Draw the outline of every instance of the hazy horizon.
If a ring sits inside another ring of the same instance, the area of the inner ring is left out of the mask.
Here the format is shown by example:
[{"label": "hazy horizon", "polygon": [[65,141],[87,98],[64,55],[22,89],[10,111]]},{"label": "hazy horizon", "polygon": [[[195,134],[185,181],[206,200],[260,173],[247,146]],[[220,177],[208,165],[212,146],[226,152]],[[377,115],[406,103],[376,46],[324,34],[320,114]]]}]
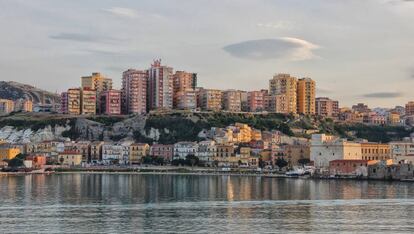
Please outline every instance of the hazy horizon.
[{"label": "hazy horizon", "polygon": [[74,1],[52,0],[0,0],[0,24],[3,32],[0,41],[0,80],[23,82],[53,92],[80,85],[80,77],[96,72],[100,72],[113,79],[115,88],[120,88],[121,72],[129,68],[147,69],[155,58],[162,58],[162,63],[175,69],[198,73],[199,86],[210,88],[252,90],[268,88],[268,80],[276,73],[288,73],[299,78],[310,77],[317,82],[317,96],[327,96],[340,101],[340,106],[349,106],[361,101],[372,107],[391,107],[404,104],[414,98],[409,87],[414,84],[414,13],[414,0],[352,0],[348,1],[332,0],[250,1],[246,0],[196,1],[165,0],[161,1],[101,0]]}]

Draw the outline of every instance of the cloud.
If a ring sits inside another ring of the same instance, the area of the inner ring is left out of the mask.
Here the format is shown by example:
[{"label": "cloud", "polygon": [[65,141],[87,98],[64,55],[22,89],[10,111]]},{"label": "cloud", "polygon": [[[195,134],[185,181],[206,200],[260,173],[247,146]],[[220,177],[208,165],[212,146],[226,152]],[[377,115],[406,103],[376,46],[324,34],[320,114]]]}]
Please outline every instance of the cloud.
[{"label": "cloud", "polygon": [[397,92],[378,92],[374,93],[370,93],[362,95],[362,97],[369,98],[395,98],[402,97],[403,95],[403,93]]},{"label": "cloud", "polygon": [[265,28],[282,29],[290,29],[294,26],[293,25],[291,22],[285,21],[277,21],[279,22],[271,23],[258,23],[257,26],[260,27]]},{"label": "cloud", "polygon": [[231,44],[224,47],[223,49],[231,55],[242,59],[257,60],[285,59],[296,61],[306,60],[318,58],[312,51],[320,47],[319,46],[309,42],[302,39],[295,38],[291,37],[280,37],[282,38],[270,39],[264,39],[244,41],[239,43]]},{"label": "cloud", "polygon": [[321,94],[328,94],[332,93],[332,90],[330,90],[322,88],[316,88],[316,93]]},{"label": "cloud", "polygon": [[115,39],[113,38],[100,36],[98,35],[85,34],[77,33],[61,33],[54,35],[50,35],[49,38],[57,40],[64,40],[80,42],[108,42],[115,41]]},{"label": "cloud", "polygon": [[111,14],[119,17],[130,18],[132,19],[135,18],[139,17],[139,15],[137,11],[133,9],[129,8],[117,7],[113,7],[108,9],[104,9],[102,10]]}]

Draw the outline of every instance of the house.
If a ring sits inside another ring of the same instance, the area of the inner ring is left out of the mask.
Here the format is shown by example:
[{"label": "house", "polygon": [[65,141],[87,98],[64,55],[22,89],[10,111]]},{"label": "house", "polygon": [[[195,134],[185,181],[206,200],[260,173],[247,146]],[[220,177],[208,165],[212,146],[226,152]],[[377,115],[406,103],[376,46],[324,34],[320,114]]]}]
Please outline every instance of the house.
[{"label": "house", "polygon": [[58,163],[62,164],[60,165],[73,166],[80,166],[82,162],[82,154],[79,153],[75,151],[66,151],[58,154]]},{"label": "house", "polygon": [[173,159],[184,159],[189,155],[193,155],[195,156],[198,150],[198,144],[195,142],[179,142],[174,144],[174,152]]}]

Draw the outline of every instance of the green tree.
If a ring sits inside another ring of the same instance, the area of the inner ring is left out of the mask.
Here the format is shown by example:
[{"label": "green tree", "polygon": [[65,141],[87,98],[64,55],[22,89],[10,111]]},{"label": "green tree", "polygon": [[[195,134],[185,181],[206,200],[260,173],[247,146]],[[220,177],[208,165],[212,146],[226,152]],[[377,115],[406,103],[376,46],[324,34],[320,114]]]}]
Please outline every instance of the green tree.
[{"label": "green tree", "polygon": [[17,156],[10,160],[9,159],[8,166],[14,168],[15,168],[23,166],[23,163],[26,157],[26,155],[22,154],[18,154]]},{"label": "green tree", "polygon": [[281,169],[287,166],[288,164],[288,163],[283,157],[279,157],[276,161],[276,163],[275,163],[279,168],[280,169]]},{"label": "green tree", "polygon": [[186,157],[186,164],[193,167],[194,166],[199,164],[199,158],[192,154],[188,155]]},{"label": "green tree", "polygon": [[298,162],[299,164],[303,166],[309,164],[310,162],[310,160],[306,158],[301,158],[303,159],[299,159]]}]

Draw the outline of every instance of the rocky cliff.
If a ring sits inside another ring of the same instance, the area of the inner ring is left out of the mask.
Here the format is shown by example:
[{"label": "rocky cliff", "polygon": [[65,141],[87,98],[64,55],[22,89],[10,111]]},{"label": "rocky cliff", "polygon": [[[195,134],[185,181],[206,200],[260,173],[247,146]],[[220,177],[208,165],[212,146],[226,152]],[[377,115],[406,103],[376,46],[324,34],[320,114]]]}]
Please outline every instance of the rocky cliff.
[{"label": "rocky cliff", "polygon": [[42,103],[49,104],[56,103],[60,102],[60,96],[56,94],[43,90],[37,88],[29,85],[11,81],[0,81],[0,99],[9,99],[13,100],[22,99],[28,99],[33,101],[33,103]]}]

